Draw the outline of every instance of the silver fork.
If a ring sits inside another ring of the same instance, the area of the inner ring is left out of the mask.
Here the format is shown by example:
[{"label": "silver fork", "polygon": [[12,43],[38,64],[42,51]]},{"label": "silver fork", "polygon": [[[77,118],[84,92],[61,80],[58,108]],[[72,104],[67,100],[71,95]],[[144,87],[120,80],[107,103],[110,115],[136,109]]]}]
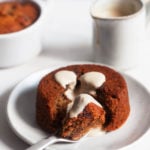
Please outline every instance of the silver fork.
[{"label": "silver fork", "polygon": [[25,150],[42,150],[48,146],[54,143],[60,142],[71,143],[75,143],[80,141],[86,136],[88,135],[86,135],[84,136],[78,140],[72,140],[61,138],[59,138],[55,136],[51,136],[45,139],[43,139],[30,147]]}]

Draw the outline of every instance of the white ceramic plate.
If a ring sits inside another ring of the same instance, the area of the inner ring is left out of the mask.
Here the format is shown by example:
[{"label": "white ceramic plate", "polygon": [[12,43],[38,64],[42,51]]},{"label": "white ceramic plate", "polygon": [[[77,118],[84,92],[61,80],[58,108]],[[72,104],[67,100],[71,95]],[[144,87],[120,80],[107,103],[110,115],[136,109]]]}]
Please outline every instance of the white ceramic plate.
[{"label": "white ceramic plate", "polygon": [[[131,112],[128,119],[124,125],[119,129],[115,131],[102,135],[98,137],[91,138],[87,138],[87,139],[78,144],[56,144],[52,145],[49,149],[54,150],[92,150],[90,149],[99,150],[109,150],[118,149],[126,146],[138,140],[142,136],[144,135],[149,128],[150,124],[150,113],[148,113],[150,108],[150,95],[148,91],[137,81],[129,76],[124,74],[124,76],[127,82],[129,90],[130,103],[131,107]],[[58,67],[51,67],[50,69],[38,72],[31,75],[18,84],[14,89],[11,94],[9,98],[7,108],[7,112],[9,123],[13,130],[18,136],[29,144],[33,144],[37,142],[43,138],[49,136],[39,128],[36,123],[35,118],[35,111],[36,89],[38,84],[40,80],[44,75]]]}]

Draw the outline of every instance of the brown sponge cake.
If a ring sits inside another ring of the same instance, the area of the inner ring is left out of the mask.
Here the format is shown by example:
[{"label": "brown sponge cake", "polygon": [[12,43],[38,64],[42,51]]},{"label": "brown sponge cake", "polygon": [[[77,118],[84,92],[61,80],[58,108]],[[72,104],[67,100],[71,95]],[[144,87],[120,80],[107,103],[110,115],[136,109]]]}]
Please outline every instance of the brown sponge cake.
[{"label": "brown sponge cake", "polygon": [[[90,96],[86,94],[82,94],[78,96],[77,96],[76,100],[70,111],[64,120],[62,128],[59,134],[60,136],[64,138],[68,138],[73,140],[77,140],[79,139],[87,133],[89,134],[89,130],[91,133],[93,128],[94,129],[99,132],[102,128],[102,127],[105,122],[105,112],[101,105],[94,102],[96,100]],[[82,104],[83,106],[84,104],[83,110],[80,112],[78,112]]]},{"label": "brown sponge cake", "polygon": [[102,108],[105,113],[105,122],[102,123],[102,129],[107,132],[108,131],[112,131],[118,128],[125,122],[128,117],[130,110],[130,109],[127,86],[125,81],[122,75],[114,70],[108,67],[99,65],[89,64],[85,64],[81,65],[73,65],[65,67],[60,68],[48,74],[44,77],[42,79],[39,84],[37,91],[36,112],[36,118],[37,122],[41,128],[50,133],[54,133],[62,129],[65,120],[68,114],[68,106],[73,102],[64,94],[66,90],[66,89],[57,82],[55,76],[56,73],[61,71],[66,70],[74,72],[77,77],[77,82],[75,88],[75,89],[79,89],[81,85],[80,77],[86,73],[91,72],[97,72],[101,73],[105,75],[106,80],[100,87],[96,88],[95,93],[90,95],[99,102],[102,106]]}]

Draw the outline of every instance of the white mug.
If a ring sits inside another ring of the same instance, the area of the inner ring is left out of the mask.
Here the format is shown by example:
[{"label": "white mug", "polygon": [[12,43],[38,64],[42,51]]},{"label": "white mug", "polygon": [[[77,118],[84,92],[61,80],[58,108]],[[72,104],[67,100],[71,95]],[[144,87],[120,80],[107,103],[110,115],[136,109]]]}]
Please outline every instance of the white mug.
[{"label": "white mug", "polygon": [[[94,61],[109,65],[115,67],[116,69],[120,69],[123,70],[131,68],[135,66],[139,63],[139,52],[142,50],[145,43],[145,36],[146,26],[149,14],[148,12],[150,8],[148,3],[143,2],[140,0],[98,0],[100,1],[95,1],[91,9],[91,15],[93,19],[93,41],[94,57]],[[147,16],[146,18],[146,14],[147,12]]]},{"label": "white mug", "polygon": [[[6,34],[0,34],[0,68],[9,67],[24,63],[38,54],[41,50],[42,49],[41,36],[42,22],[46,14],[45,15],[45,10],[46,0],[31,0],[34,2],[38,5],[40,10],[40,14],[37,20],[31,25],[20,31],[15,32]],[[8,0],[0,0],[0,2],[6,1]]]}]

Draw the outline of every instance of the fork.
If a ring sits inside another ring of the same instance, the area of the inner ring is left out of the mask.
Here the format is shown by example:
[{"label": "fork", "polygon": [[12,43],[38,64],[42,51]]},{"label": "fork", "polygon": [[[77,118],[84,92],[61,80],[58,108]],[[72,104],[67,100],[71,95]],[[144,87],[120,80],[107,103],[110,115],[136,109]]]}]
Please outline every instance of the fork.
[{"label": "fork", "polygon": [[30,147],[25,150],[42,150],[48,146],[54,143],[60,142],[71,143],[75,143],[80,141],[86,136],[88,135],[86,135],[84,136],[78,140],[71,140],[63,138],[59,138],[55,136],[51,136],[45,139],[43,139]]}]

